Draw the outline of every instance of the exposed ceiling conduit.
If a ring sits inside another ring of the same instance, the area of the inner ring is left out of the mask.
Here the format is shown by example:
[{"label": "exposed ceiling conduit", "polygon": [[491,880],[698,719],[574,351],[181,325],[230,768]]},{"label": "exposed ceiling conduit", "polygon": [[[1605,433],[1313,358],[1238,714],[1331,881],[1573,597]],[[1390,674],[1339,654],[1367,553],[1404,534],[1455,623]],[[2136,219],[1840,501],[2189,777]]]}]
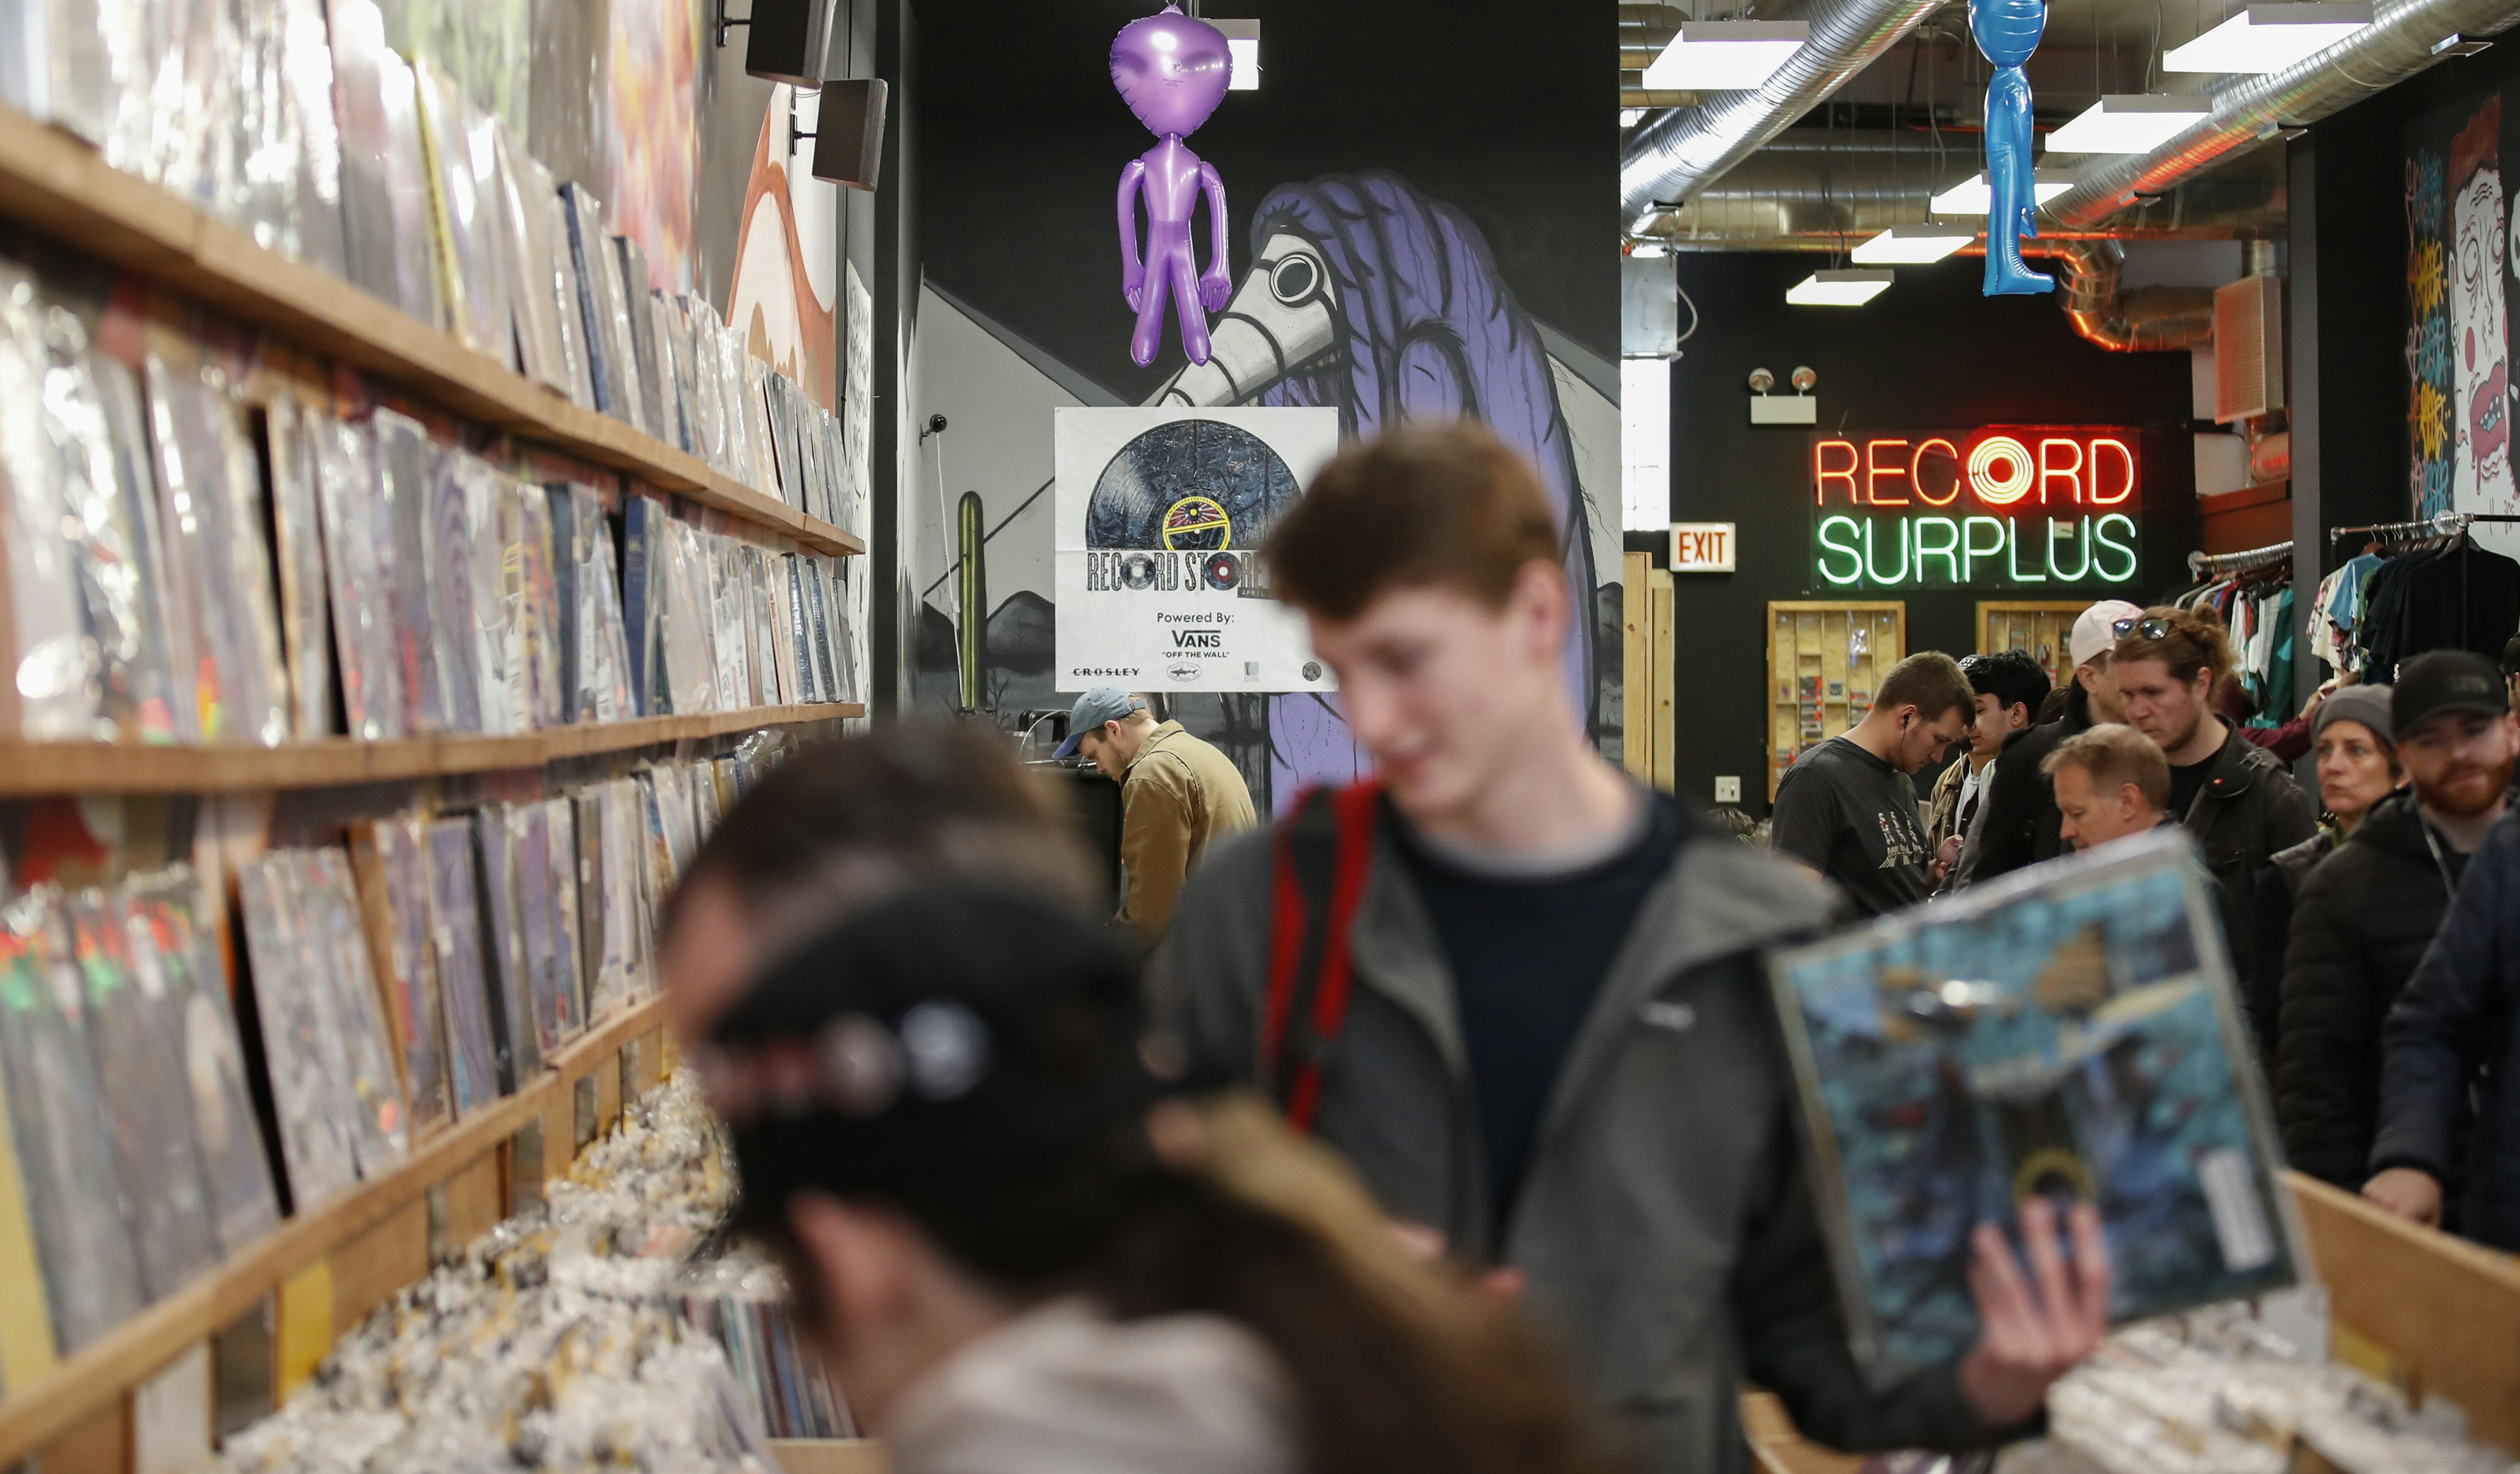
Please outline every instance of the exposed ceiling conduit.
[{"label": "exposed ceiling conduit", "polygon": [[[1670,111],[1638,126],[1623,149],[1620,183],[1623,221],[1631,221],[1656,204],[1684,202],[1772,139],[1914,28],[1943,0],[1784,0],[1762,10],[1761,21],[1805,21],[1812,30],[1809,41],[1756,90],[1716,93],[1695,107]],[[2517,7],[2520,0],[2498,0]]]},{"label": "exposed ceiling conduit", "polygon": [[2373,23],[2281,72],[2228,77],[2205,88],[2214,103],[2212,116],[2147,155],[2103,156],[2083,166],[2074,187],[2043,207],[2043,217],[2067,230],[2093,228],[2143,197],[2158,195],[2280,128],[2314,122],[2416,73],[2440,59],[2434,48],[2454,34],[2493,34],[2520,22],[2520,0],[2376,0]]},{"label": "exposed ceiling conduit", "polygon": [[2214,326],[2214,295],[2211,289],[2157,286],[2121,289],[2126,253],[2117,240],[2094,239],[2048,243],[2025,243],[2056,270],[2058,302],[2079,337],[2110,351],[2185,350],[2210,343]]},{"label": "exposed ceiling conduit", "polygon": [[[1681,250],[1764,250],[1845,249],[1888,227],[1932,223],[1927,198],[1978,168],[1976,133],[1951,133],[1938,142],[1929,132],[1882,129],[1835,130],[1790,129],[1698,192],[1652,232]],[[2182,184],[2147,212],[2138,226],[2115,228],[2108,233],[2163,239],[2216,239],[2282,234],[2285,180],[2281,151],[2268,150]],[[2048,227],[2050,240],[2090,234]]]}]

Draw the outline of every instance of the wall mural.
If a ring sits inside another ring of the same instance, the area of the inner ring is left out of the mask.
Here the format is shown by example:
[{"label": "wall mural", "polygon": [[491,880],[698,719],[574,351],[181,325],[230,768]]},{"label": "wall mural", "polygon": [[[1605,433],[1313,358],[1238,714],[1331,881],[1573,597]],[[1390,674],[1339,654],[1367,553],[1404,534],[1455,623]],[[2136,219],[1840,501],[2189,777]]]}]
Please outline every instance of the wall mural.
[{"label": "wall mural", "polygon": [[[2520,514],[2510,448],[2510,422],[2515,403],[2509,370],[2507,302],[2513,275],[2520,275],[2520,239],[2514,239],[2498,167],[2503,113],[2498,95],[2428,114],[2409,125],[2406,168],[2408,412],[2408,500],[2416,516],[2454,512]],[[2520,527],[2475,528],[2476,540],[2505,553],[2520,552]]]},{"label": "wall mural", "polygon": [[[1565,565],[1579,608],[1597,615],[1568,637],[1568,697],[1600,741],[1617,743],[1617,690],[1598,654],[1618,639],[1617,589],[1602,586],[1596,568],[1616,544],[1616,404],[1552,353],[1541,328],[1519,305],[1470,217],[1391,171],[1365,171],[1278,186],[1264,197],[1248,228],[1249,264],[1214,324],[1208,362],[1183,366],[1148,402],[1172,406],[1307,406],[1336,409],[1341,438],[1365,438],[1410,419],[1476,418],[1536,461],[1563,530]],[[1062,706],[1051,685],[1052,608],[1047,598],[1051,526],[1042,483],[947,498],[947,486],[971,482],[969,470],[947,471],[941,444],[922,471],[934,507],[912,509],[950,559],[968,529],[991,540],[989,581],[1004,588],[999,569],[1013,562],[1031,583],[992,611],[939,607],[953,570],[934,573],[918,653],[921,707],[954,706],[961,691],[978,690],[1005,720],[1023,708]],[[981,404],[992,423],[1018,427],[981,454],[1028,463],[1023,438],[1049,444],[1043,406],[1114,401],[1037,345],[1014,340],[930,284],[929,298],[970,325],[922,312],[922,396],[930,403]],[[1283,808],[1305,784],[1352,780],[1366,765],[1330,694],[1187,696],[1174,701],[1174,714],[1232,755],[1263,800]],[[996,337],[999,358],[1021,357],[999,392],[974,383],[988,349],[971,331]],[[1581,392],[1589,415],[1609,422],[1579,446],[1560,391]],[[973,619],[986,621],[984,640],[956,636]],[[988,668],[967,684],[962,667],[976,660]]]},{"label": "wall mural", "polygon": [[[1579,610],[1596,610],[1596,620],[1567,636],[1567,697],[1601,742],[1619,741],[1614,690],[1602,690],[1602,651],[1618,641],[1618,590],[1598,580],[1598,538],[1615,548],[1615,504],[1605,520],[1578,471],[1578,448],[1559,396],[1563,380],[1581,383],[1551,356],[1538,324],[1518,305],[1476,223],[1392,171],[1365,171],[1273,188],[1252,216],[1249,264],[1217,320],[1205,365],[1186,365],[1149,398],[1154,405],[1314,405],[1338,411],[1339,438],[1360,438],[1413,418],[1478,418],[1536,462],[1565,535],[1565,565]],[[923,712],[952,707],[971,687],[1008,721],[1025,708],[1063,706],[1052,679],[1051,526],[1046,483],[945,498],[947,484],[971,482],[967,470],[947,471],[938,445],[924,484],[935,506],[914,512],[939,530],[950,558],[963,526],[991,536],[988,583],[1006,588],[1003,567],[1021,567],[1027,584],[988,613],[936,605],[955,578],[935,574],[918,653],[918,700]],[[1285,807],[1305,785],[1353,779],[1367,767],[1331,692],[1291,696],[1183,696],[1172,701],[1173,714],[1229,753],[1264,803]],[[922,315],[922,354],[950,361],[922,368],[935,401],[947,377],[973,403],[962,332]],[[1615,497],[1615,407],[1607,401],[1607,464],[1592,475],[1599,495]],[[1022,423],[1039,411],[1009,394],[988,399],[992,421]],[[1074,372],[1050,362],[1051,375],[1094,394]],[[986,621],[983,641],[957,636],[973,617]],[[1051,390],[1044,403],[1098,403]],[[962,680],[977,659],[977,680]]]}]

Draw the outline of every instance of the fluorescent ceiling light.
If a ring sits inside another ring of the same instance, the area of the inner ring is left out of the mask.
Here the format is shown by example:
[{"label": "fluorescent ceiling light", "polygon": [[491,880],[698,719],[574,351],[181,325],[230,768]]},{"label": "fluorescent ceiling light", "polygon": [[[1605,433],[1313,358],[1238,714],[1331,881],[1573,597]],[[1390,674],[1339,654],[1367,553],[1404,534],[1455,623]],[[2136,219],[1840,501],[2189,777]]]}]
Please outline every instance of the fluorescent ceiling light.
[{"label": "fluorescent ceiling light", "polygon": [[1634,127],[1642,117],[1646,110],[1641,108],[1620,110],[1620,126],[1625,127]]},{"label": "fluorescent ceiling light", "polygon": [[1677,36],[1642,74],[1645,89],[1710,91],[1756,89],[1809,41],[1809,25],[1799,22],[1684,22]]},{"label": "fluorescent ceiling light", "polygon": [[2308,3],[2255,4],[2210,30],[2164,55],[2162,65],[2166,71],[2216,73],[2260,73],[2284,69],[2371,24],[2374,8],[2364,0],[2312,0]]},{"label": "fluorescent ceiling light", "polygon": [[[1956,216],[1985,216],[1991,209],[1991,190],[1982,171],[1931,198],[1929,208],[1933,214]],[[2075,181],[2075,173],[2065,170],[2037,169],[2034,174],[2034,198],[2037,203],[2044,204],[2070,189]]]},{"label": "fluorescent ceiling light", "polygon": [[1632,256],[1649,258],[1666,256],[1669,253],[1668,243],[1658,239],[1636,241],[1631,247],[1629,253]]},{"label": "fluorescent ceiling light", "polygon": [[1951,226],[1908,225],[1888,229],[1856,246],[1851,253],[1853,260],[1868,265],[1920,264],[1941,260],[1977,239],[1976,230]]},{"label": "fluorescent ceiling light", "polygon": [[1632,224],[1629,234],[1641,236],[1649,233],[1653,225],[1662,219],[1667,211],[1658,207],[1647,209],[1639,215]]},{"label": "fluorescent ceiling light", "polygon": [[2108,95],[2068,122],[2052,131],[2045,141],[2048,154],[2145,154],[2212,115],[2211,100],[2201,95]]},{"label": "fluorescent ceiling light", "polygon": [[1892,284],[1894,273],[1887,269],[1867,269],[1819,270],[1789,290],[1785,298],[1790,304],[1855,306],[1868,302]]},{"label": "fluorescent ceiling light", "polygon": [[1256,20],[1212,20],[1208,23],[1228,38],[1231,63],[1231,78],[1229,90],[1259,90],[1261,76],[1260,54],[1260,22]]}]

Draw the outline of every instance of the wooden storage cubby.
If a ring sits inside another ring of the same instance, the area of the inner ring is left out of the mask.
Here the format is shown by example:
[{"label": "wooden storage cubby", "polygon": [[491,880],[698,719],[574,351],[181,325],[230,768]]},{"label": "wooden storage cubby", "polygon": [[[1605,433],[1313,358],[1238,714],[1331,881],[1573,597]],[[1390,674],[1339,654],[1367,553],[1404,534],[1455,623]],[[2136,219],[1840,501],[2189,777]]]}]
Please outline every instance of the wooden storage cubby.
[{"label": "wooden storage cubby", "polygon": [[2070,633],[2074,622],[2090,601],[1981,601],[1976,604],[1977,653],[1990,654],[2016,648],[2030,653],[2048,673],[2052,688],[2071,678]]},{"label": "wooden storage cubby", "polygon": [[1905,602],[1771,601],[1767,606],[1768,680],[1767,796],[1772,803],[1784,770],[1808,748],[1845,731],[1868,712],[1879,679],[1906,654]]}]

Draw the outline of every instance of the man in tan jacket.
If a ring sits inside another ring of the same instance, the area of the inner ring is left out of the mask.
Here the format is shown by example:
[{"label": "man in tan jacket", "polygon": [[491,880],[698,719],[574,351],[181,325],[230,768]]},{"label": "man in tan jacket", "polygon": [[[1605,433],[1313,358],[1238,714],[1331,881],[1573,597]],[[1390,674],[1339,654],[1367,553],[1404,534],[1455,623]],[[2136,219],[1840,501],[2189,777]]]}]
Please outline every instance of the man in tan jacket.
[{"label": "man in tan jacket", "polygon": [[1218,750],[1173,721],[1156,722],[1145,697],[1114,687],[1101,687],[1082,695],[1071,713],[1069,734],[1055,756],[1063,759],[1081,752],[1122,788],[1123,821],[1121,856],[1126,878],[1118,919],[1148,946],[1162,938],[1188,872],[1213,842],[1253,826],[1257,815],[1239,769]]}]

